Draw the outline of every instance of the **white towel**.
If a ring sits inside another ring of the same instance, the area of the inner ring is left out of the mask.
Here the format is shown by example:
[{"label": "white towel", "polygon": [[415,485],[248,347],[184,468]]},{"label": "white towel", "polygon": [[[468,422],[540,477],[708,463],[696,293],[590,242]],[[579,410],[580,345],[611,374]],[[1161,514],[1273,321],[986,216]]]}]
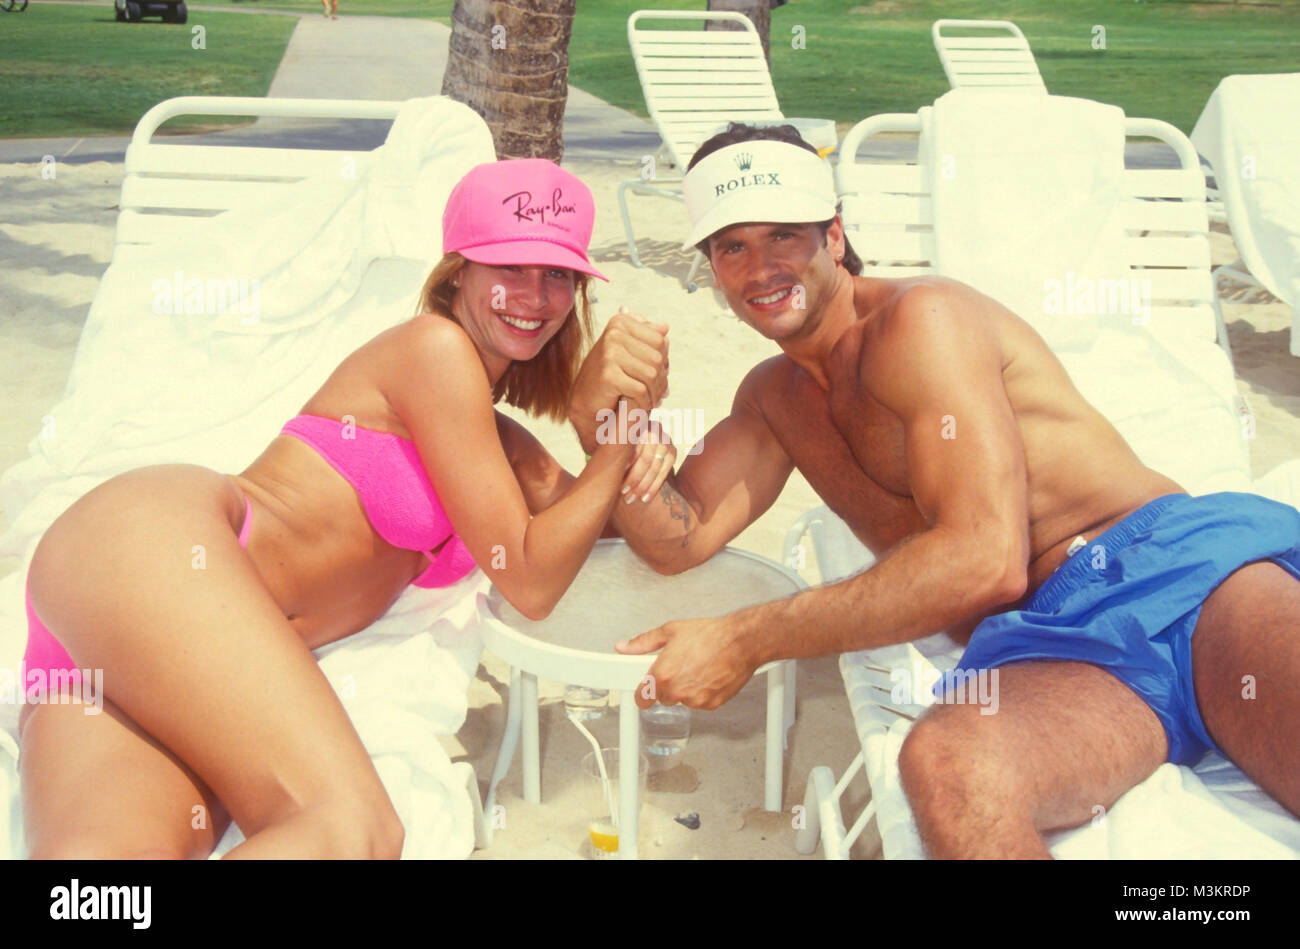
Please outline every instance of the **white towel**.
[{"label": "white towel", "polygon": [[1223,79],[1209,99],[1189,138],[1213,167],[1235,241],[1250,272],[1276,296],[1294,307],[1300,306],[1300,73],[1285,74],[1230,76]]},{"label": "white towel", "polygon": [[22,852],[22,840],[19,783],[17,768],[19,750],[16,740],[8,732],[0,731],[0,859],[13,858]]},{"label": "white towel", "polygon": [[1081,99],[955,89],[922,111],[921,157],[931,167],[937,272],[966,283],[997,300],[1033,325],[1054,348],[1080,348],[1093,340],[1103,305],[1097,291],[1106,287],[1097,281],[1128,278],[1121,207],[1124,164],[1124,116],[1119,108]]}]

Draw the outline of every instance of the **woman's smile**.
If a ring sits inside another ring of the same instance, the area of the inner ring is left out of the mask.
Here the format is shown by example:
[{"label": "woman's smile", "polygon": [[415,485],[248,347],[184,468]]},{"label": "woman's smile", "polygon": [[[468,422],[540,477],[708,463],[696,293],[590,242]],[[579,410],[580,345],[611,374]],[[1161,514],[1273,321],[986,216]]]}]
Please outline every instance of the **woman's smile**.
[{"label": "woman's smile", "polygon": [[531,319],[512,316],[498,312],[497,317],[517,334],[529,338],[535,338],[539,335],[545,321],[540,319]]}]

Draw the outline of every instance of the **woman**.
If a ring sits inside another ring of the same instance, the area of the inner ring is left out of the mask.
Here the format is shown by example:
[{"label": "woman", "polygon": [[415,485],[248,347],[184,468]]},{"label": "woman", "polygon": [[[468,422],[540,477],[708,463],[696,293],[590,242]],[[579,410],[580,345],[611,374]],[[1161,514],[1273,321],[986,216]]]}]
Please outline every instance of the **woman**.
[{"label": "woman", "polygon": [[[384,613],[408,584],[445,587],[479,565],[519,611],[540,618],[555,605],[600,536],[622,485],[652,493],[670,470],[674,452],[666,445],[599,445],[577,479],[565,473],[524,429],[492,410],[499,397],[531,413],[561,417],[588,329],[587,275],[599,276],[586,255],[594,214],[591,193],[580,181],[543,159],[480,164],[454,188],[443,217],[445,255],[424,285],[420,315],[386,331],[348,357],[252,465],[236,476],[187,465],[153,466],[114,477],[72,505],[44,534],[28,571],[28,670],[103,669],[104,713],[90,716],[77,704],[27,704],[20,723],[22,790],[27,840],[31,857],[202,857],[210,853],[233,817],[247,838],[229,857],[399,857],[403,828],[365,749],[310,651],[363,629]],[[643,409],[663,397],[661,373],[633,368],[623,392]]]}]

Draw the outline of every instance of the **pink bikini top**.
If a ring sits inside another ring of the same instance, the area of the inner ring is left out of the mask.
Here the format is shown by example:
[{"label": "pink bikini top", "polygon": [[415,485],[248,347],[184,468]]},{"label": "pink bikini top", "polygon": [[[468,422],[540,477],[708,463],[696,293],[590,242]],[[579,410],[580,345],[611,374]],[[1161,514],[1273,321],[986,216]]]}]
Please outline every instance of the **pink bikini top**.
[{"label": "pink bikini top", "polygon": [[[341,421],[301,413],[285,424],[282,431],[309,445],[356,489],[371,526],[386,541],[395,547],[422,551],[432,564],[412,583],[423,588],[448,586],[465,577],[477,564],[453,528],[430,481],[413,442],[400,436],[352,425],[346,428]],[[444,545],[435,557],[428,552],[444,541]]]}]

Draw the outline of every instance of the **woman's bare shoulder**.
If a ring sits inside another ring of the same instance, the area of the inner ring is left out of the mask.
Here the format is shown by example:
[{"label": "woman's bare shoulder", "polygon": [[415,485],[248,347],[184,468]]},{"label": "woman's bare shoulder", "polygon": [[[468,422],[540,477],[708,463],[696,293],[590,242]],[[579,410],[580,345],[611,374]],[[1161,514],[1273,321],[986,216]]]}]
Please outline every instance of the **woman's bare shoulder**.
[{"label": "woman's bare shoulder", "polygon": [[485,373],[472,342],[457,323],[437,314],[427,312],[383,331],[351,353],[303,408],[306,413],[338,418],[347,413],[363,426],[411,438],[402,407],[423,404],[425,399],[438,399],[461,387],[486,388]]},{"label": "woman's bare shoulder", "polygon": [[467,408],[471,401],[482,401],[487,408],[491,407],[491,389],[486,370],[474,344],[459,324],[434,312],[414,317],[398,328],[380,352],[371,368],[380,389],[399,416],[455,405]]},{"label": "woman's bare shoulder", "polygon": [[340,371],[359,370],[367,374],[393,368],[411,354],[420,359],[429,352],[451,351],[458,354],[466,346],[472,347],[472,343],[458,323],[438,313],[428,312],[413,317],[381,331],[359,346],[343,359],[339,366]]},{"label": "woman's bare shoulder", "polygon": [[475,377],[486,374],[478,349],[466,331],[458,322],[438,313],[427,313],[410,319],[406,325],[410,352],[422,360],[433,360],[444,365],[452,364],[470,369]]},{"label": "woman's bare shoulder", "polygon": [[458,380],[485,374],[473,343],[459,324],[437,313],[425,313],[414,317],[376,338],[373,359],[380,379],[392,382],[411,377],[426,383],[432,382],[431,372],[441,377],[449,373]]}]

